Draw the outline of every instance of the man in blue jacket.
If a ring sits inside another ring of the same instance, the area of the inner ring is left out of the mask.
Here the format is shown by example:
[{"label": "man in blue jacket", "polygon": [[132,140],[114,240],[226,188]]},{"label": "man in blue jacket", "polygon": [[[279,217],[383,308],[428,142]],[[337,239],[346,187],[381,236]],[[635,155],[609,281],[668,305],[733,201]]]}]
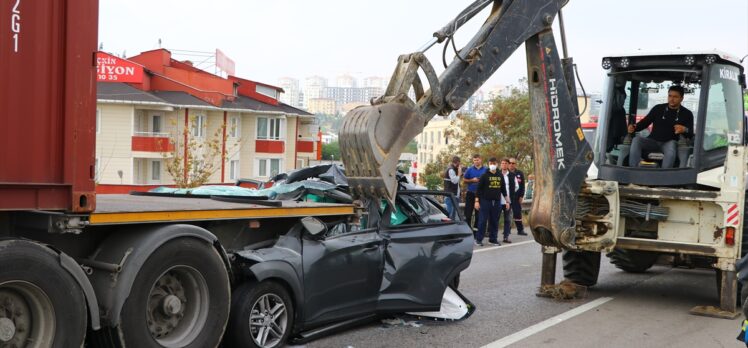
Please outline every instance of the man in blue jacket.
[{"label": "man in blue jacket", "polygon": [[464,176],[464,182],[467,183],[467,191],[465,197],[465,202],[464,213],[467,223],[473,228],[474,234],[477,228],[479,219],[475,213],[476,217],[473,221],[473,217],[475,210],[474,206],[477,200],[476,194],[479,180],[480,178],[488,169],[482,165],[482,157],[478,154],[473,154],[472,159],[473,165],[466,170]]}]

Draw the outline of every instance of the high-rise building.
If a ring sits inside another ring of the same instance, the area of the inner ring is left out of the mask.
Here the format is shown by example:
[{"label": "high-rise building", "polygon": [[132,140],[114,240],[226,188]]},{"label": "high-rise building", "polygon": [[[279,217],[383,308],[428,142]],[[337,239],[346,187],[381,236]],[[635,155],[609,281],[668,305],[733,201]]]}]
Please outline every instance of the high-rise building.
[{"label": "high-rise building", "polygon": [[279,79],[278,86],[284,89],[284,93],[280,97],[281,101],[294,107],[299,108],[303,106],[303,102],[302,93],[300,86],[299,80],[289,77],[284,77]]},{"label": "high-rise building", "polygon": [[307,111],[314,114],[318,114],[333,115],[337,114],[337,105],[335,101],[331,99],[325,98],[315,98],[313,99],[309,99],[307,103],[308,104]]},{"label": "high-rise building", "polygon": [[306,77],[303,93],[304,106],[308,108],[309,101],[313,99],[317,99],[324,98],[323,90],[327,87],[328,83],[326,78],[319,76]]},{"label": "high-rise building", "polygon": [[383,89],[383,90],[387,88],[388,80],[382,77],[374,76],[369,76],[371,77],[364,78],[363,81],[363,86],[361,87],[374,87]]},{"label": "high-rise building", "polygon": [[336,78],[336,87],[347,88],[356,88],[357,86],[357,82],[356,80],[353,76],[346,74],[342,75],[341,75]]}]

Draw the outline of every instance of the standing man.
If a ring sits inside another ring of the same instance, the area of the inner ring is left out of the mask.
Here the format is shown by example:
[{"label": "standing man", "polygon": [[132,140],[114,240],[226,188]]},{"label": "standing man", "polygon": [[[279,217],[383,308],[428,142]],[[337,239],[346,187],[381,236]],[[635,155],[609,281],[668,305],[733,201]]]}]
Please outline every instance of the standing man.
[{"label": "standing man", "polygon": [[517,227],[518,235],[524,236],[528,234],[524,232],[522,218],[522,203],[524,199],[525,189],[525,176],[523,172],[517,168],[517,160],[514,158],[509,158],[509,171],[514,174],[515,182],[515,190],[511,198],[511,208],[516,229]]},{"label": "standing man", "polygon": [[[446,170],[444,176],[444,191],[452,193],[456,197],[456,201],[459,202],[460,192],[460,187],[459,182],[462,175],[462,167],[460,164],[460,159],[458,156],[454,156],[452,159],[450,164]],[[453,213],[455,212],[456,207],[454,207],[451,199],[447,199],[445,203],[450,218],[454,217]]]},{"label": "standing man", "polygon": [[504,243],[511,243],[509,237],[511,230],[511,214],[510,205],[515,189],[515,181],[514,174],[509,171],[509,160],[505,158],[501,160],[501,174],[503,179],[506,184],[503,188],[506,200],[502,202],[502,214],[504,219],[503,240]]},{"label": "standing man", "polygon": [[482,159],[479,154],[473,154],[472,157],[473,166],[469,167],[465,172],[464,177],[464,182],[468,184],[465,199],[465,207],[464,212],[466,220],[473,230],[474,234],[475,234],[479,219],[475,213],[476,217],[473,221],[473,214],[475,210],[476,196],[477,189],[480,178],[488,169],[482,165]]},{"label": "standing man", "polygon": [[497,170],[497,159],[493,157],[489,159],[489,169],[480,177],[476,193],[479,199],[478,210],[479,208],[479,225],[476,234],[476,245],[483,246],[483,238],[488,224],[489,243],[493,245],[501,245],[498,241],[498,223],[499,211],[503,209],[509,209],[510,198],[506,195],[504,176]]}]

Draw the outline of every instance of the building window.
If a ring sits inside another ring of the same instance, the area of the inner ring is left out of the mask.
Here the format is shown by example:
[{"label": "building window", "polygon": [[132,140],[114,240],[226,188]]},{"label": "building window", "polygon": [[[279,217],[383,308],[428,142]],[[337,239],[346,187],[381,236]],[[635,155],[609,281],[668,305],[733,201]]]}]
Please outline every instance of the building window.
[{"label": "building window", "polygon": [[442,140],[442,135],[441,131],[439,131],[437,136],[438,140],[439,145],[440,144],[442,143],[441,138]]},{"label": "building window", "polygon": [[280,172],[282,165],[282,159],[257,159],[257,169],[256,173],[258,177],[271,177],[276,175]]},{"label": "building window", "polygon": [[230,180],[237,180],[239,176],[239,160],[231,160],[230,163],[230,170],[229,172]]},{"label": "building window", "polygon": [[265,86],[257,85],[256,88],[256,92],[259,94],[270,97],[274,99],[277,99],[277,90],[273,88],[270,88]]},{"label": "building window", "polygon": [[434,142],[434,133],[432,130],[430,133],[430,144],[432,144],[433,146]]},{"label": "building window", "polygon": [[151,129],[152,133],[161,133],[162,131],[162,117],[159,115],[152,115],[152,122]]},{"label": "building window", "polygon": [[160,181],[161,170],[160,161],[151,161],[151,180],[154,181]]},{"label": "building window", "polygon": [[257,117],[257,139],[279,140],[281,139],[283,120],[282,118],[277,118]]},{"label": "building window", "polygon": [[298,169],[299,168],[304,168],[305,166],[305,160],[303,159],[297,159],[297,164],[296,168]]},{"label": "building window", "polygon": [[206,120],[206,116],[202,115],[198,115],[193,119],[191,132],[193,137],[204,137],[205,132]]},{"label": "building window", "polygon": [[239,116],[233,116],[230,118],[229,127],[229,131],[230,137],[234,138],[238,138],[241,133],[240,124],[240,120]]}]

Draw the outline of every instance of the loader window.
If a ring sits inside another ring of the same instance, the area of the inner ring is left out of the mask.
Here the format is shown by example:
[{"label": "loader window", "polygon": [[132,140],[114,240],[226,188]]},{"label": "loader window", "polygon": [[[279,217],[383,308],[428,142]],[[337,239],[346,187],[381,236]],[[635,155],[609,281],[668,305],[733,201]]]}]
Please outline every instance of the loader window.
[{"label": "loader window", "polygon": [[731,144],[741,144],[743,127],[742,100],[741,90],[738,81],[739,71],[737,67],[715,64],[711,66],[710,85],[707,106],[703,146],[704,151],[710,151],[724,148]]}]

